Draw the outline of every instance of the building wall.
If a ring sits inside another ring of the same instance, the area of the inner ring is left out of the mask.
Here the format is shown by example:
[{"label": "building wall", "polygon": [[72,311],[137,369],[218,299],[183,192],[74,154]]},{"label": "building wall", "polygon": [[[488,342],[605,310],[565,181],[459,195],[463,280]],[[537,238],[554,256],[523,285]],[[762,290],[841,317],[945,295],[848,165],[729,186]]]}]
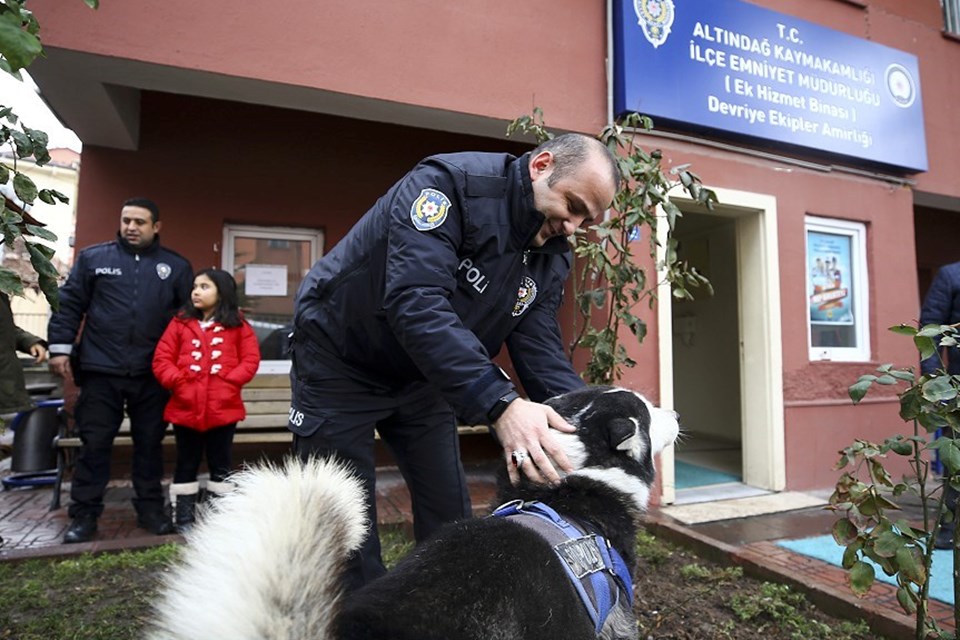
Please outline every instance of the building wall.
[{"label": "building wall", "polygon": [[[848,385],[883,362],[911,365],[917,358],[911,342],[887,332],[886,327],[915,319],[919,303],[916,250],[913,242],[915,191],[960,199],[959,131],[952,113],[960,98],[960,40],[944,37],[938,0],[879,0],[862,3],[845,0],[756,0],[756,4],[918,55],[930,170],[900,183],[823,166],[819,170],[776,157],[776,145],[763,150],[773,157],[656,136],[640,136],[643,146],[662,149],[668,168],[687,163],[710,185],[776,197],[788,489],[822,488],[833,482],[835,453],[858,436],[879,440],[907,428],[896,416],[895,389],[877,390],[866,405],[853,406],[845,394]],[[462,113],[505,122],[539,105],[552,127],[595,133],[607,121],[606,20],[604,3],[563,0],[548,5],[491,1],[378,3],[371,0],[329,3],[294,0],[273,11],[246,10],[244,5],[223,2],[105,3],[95,14],[79,3],[33,0],[47,46],[115,58],[312,88],[400,105]],[[184,253],[197,267],[221,263],[217,248],[224,222],[323,227],[328,250],[377,197],[418,159],[431,153],[466,149],[523,151],[528,147],[495,139],[360,120],[148,91],[142,93],[139,149],[130,152],[86,145],[80,188],[78,247],[113,237],[121,201],[132,194],[155,197],[164,212],[163,243]],[[804,217],[808,215],[862,222],[867,226],[871,360],[857,363],[811,362],[808,351]],[[626,372],[623,382],[657,397],[660,384],[655,313],[641,309],[651,331],[641,347],[624,335],[638,367]]]},{"label": "building wall", "polygon": [[302,86],[403,104],[506,119],[529,112],[535,104],[545,108],[554,127],[595,131],[606,123],[605,10],[603,2],[556,0],[548,5],[500,0],[381,2],[377,0],[328,1],[294,0],[266,8],[225,1],[104,2],[96,13],[80,3],[38,0],[30,4],[42,25],[45,46],[232,76],[254,78],[280,84]]},{"label": "building wall", "polygon": [[120,205],[127,197],[144,196],[155,199],[161,209],[163,243],[187,256],[196,268],[220,265],[219,247],[224,222],[318,228],[325,230],[326,251],[333,246],[386,189],[426,155],[471,149],[524,153],[529,145],[229,102],[145,92],[142,104],[143,128],[141,149],[133,152],[97,147],[84,147],[78,217],[85,222],[77,228],[77,247],[114,238],[119,226]]}]

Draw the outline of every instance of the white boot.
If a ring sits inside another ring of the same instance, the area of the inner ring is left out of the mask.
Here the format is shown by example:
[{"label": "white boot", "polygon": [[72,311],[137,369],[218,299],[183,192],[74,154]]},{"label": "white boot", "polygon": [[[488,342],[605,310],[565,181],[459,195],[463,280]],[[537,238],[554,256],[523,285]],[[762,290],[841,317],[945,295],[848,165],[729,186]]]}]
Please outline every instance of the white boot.
[{"label": "white boot", "polygon": [[216,509],[216,502],[225,495],[230,493],[235,489],[235,485],[228,481],[219,482],[210,480],[206,482],[205,491],[205,495],[204,500],[206,509]]}]

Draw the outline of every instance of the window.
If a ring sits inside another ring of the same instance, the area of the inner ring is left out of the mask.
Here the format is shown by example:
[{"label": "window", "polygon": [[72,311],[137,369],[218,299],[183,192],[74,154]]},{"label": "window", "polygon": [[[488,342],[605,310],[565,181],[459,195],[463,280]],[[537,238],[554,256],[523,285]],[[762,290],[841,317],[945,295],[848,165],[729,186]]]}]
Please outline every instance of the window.
[{"label": "window", "polygon": [[960,0],[941,0],[941,4],[943,9],[944,19],[944,27],[946,32],[954,34],[960,34]]},{"label": "window", "polygon": [[806,222],[807,295],[809,350],[811,360],[866,361],[870,359],[869,342],[869,319],[867,300],[867,277],[865,257],[866,230],[865,224],[808,216]]},{"label": "window", "polygon": [[286,338],[292,329],[294,296],[301,281],[314,262],[319,259],[323,244],[323,232],[311,229],[225,225],[224,233],[223,268],[234,275],[237,282],[241,309],[257,335],[261,351],[260,373],[285,373],[289,371],[289,354],[286,349]]}]

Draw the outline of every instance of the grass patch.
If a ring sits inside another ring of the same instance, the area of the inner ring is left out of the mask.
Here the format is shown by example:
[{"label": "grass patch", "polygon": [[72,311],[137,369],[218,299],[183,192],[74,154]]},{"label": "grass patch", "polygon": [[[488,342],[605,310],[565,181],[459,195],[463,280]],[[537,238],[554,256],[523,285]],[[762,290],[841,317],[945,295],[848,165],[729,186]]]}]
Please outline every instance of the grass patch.
[{"label": "grass patch", "polygon": [[817,639],[844,640],[848,638],[859,638],[869,634],[869,626],[863,621],[854,622],[841,621],[834,625],[813,619],[809,616],[810,604],[803,594],[795,591],[787,585],[766,582],[761,585],[759,592],[746,595],[735,595],[730,600],[729,606],[740,621],[758,623],[762,629],[764,625],[772,625],[789,633],[791,637],[800,640],[813,640]]},{"label": "grass patch", "polygon": [[16,638],[20,640],[120,640],[137,638],[147,619],[152,598],[161,575],[178,554],[178,547],[172,543],[141,551],[130,551],[96,556],[86,555],[66,560],[54,561],[40,559],[16,563],[0,564],[0,614],[0,638]]}]

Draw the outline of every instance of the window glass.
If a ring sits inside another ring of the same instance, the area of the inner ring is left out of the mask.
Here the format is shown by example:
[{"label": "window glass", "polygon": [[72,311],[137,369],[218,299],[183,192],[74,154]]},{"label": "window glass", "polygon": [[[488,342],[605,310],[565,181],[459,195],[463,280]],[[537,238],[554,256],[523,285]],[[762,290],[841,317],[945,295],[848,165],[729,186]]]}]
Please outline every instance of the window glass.
[{"label": "window glass", "polygon": [[863,224],[822,218],[807,217],[806,221],[807,299],[810,358],[814,360],[841,360],[846,361],[869,360],[869,316],[866,303],[867,287],[864,259],[865,228]]}]

